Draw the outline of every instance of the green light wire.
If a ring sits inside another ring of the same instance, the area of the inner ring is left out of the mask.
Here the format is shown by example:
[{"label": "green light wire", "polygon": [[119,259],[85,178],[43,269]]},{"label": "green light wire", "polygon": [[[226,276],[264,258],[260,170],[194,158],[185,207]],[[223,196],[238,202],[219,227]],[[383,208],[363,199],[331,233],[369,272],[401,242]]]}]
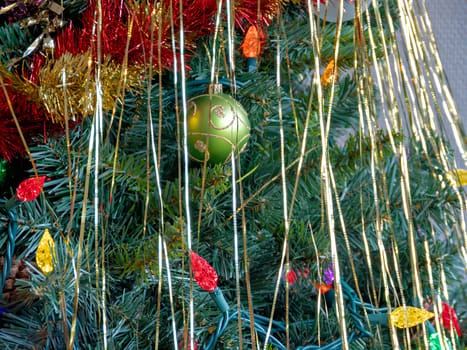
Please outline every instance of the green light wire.
[{"label": "green light wire", "polygon": [[6,160],[5,159],[1,159],[0,162],[0,186],[1,184],[2,186],[5,181],[7,174],[7,168],[8,164]]}]

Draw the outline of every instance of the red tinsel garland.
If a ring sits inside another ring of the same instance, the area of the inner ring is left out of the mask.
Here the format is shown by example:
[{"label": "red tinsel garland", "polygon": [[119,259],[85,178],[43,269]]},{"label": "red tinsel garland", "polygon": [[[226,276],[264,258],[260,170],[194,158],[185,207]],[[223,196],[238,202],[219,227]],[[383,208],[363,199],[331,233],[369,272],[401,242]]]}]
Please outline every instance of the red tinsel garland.
[{"label": "red tinsel garland", "polygon": [[278,13],[281,6],[281,0],[238,0],[235,9],[235,20],[237,27],[241,29],[244,33],[248,29],[250,25],[255,25],[259,28],[267,27]]},{"label": "red tinsel garland", "polygon": [[[174,60],[171,40],[172,26],[178,42],[178,36],[180,25],[180,5],[178,1],[163,0],[159,8],[155,8],[151,5],[139,6],[108,0],[103,0],[102,5],[101,50],[101,56],[109,56],[118,63],[122,62],[126,51],[126,44],[130,35],[128,50],[128,60],[133,64],[149,63],[149,56],[152,50],[153,56],[152,61],[157,70],[171,68]],[[90,48],[95,58],[97,54],[97,42],[95,26],[95,19],[96,3],[92,0],[79,22],[72,23],[57,36],[55,55],[59,57],[66,52],[76,55],[87,52]],[[198,39],[200,35],[206,35],[212,27],[212,22],[216,9],[216,0],[198,0],[191,1],[183,9],[184,13],[183,22],[185,38],[185,50],[194,49],[194,41]],[[173,17],[168,16],[171,1]],[[158,62],[159,49],[160,51],[160,68]],[[134,22],[130,29],[130,21]]]},{"label": "red tinsel garland", "polygon": [[[127,20],[129,15],[129,11],[126,5],[118,1],[108,1],[102,1],[102,12],[101,45],[101,52],[103,56],[111,56],[112,58],[121,62],[125,48],[125,44],[127,40]],[[67,52],[73,55],[82,54],[90,50],[96,55],[96,49],[95,26],[95,20],[96,2],[90,2],[88,7],[83,13],[81,19],[71,22],[56,38],[55,57],[59,57]]]},{"label": "red tinsel garland", "polygon": [[[110,0],[102,0],[101,56],[109,56],[117,62],[122,62],[125,53],[127,40],[130,34],[130,40],[128,50],[128,57],[130,62],[138,64],[148,63],[152,45],[153,56],[152,61],[157,70],[172,68],[174,60],[172,45],[172,30],[178,42],[181,25],[180,20],[180,10],[183,10],[183,29],[185,44],[184,51],[189,52],[194,49],[199,38],[212,32],[218,2],[214,0],[198,0],[184,1],[181,9],[179,0],[163,0],[156,9],[151,5],[137,5],[131,1],[127,4]],[[83,14],[80,21],[72,23],[57,36],[55,54],[59,58],[63,53],[68,52],[74,55],[83,53],[91,49],[95,58],[97,54],[96,23],[96,1],[90,1],[88,8]],[[240,0],[235,6],[235,23],[243,32],[251,25],[256,25],[261,28],[268,25],[277,12],[281,1],[260,1],[258,6],[258,0]],[[157,62],[160,49],[160,68]],[[130,31],[129,25],[132,20],[133,25]]]},{"label": "red tinsel garland", "polygon": [[[46,111],[35,103],[30,100],[30,97],[9,87],[7,82],[6,90],[16,116],[26,141],[30,141],[34,136],[39,135],[43,132],[46,121],[45,119]],[[12,115],[8,103],[7,99],[4,93],[0,91],[0,132],[2,136],[0,139],[0,156],[10,162],[14,157],[24,155],[25,151],[24,146]]]}]

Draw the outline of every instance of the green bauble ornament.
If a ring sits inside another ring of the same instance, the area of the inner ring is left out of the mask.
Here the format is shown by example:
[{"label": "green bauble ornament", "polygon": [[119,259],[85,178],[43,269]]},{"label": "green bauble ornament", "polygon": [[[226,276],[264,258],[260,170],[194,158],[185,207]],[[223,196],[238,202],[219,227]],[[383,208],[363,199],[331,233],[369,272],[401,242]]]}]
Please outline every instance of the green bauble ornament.
[{"label": "green bauble ornament", "polygon": [[249,138],[250,130],[250,124],[247,113],[241,105],[229,95],[220,93],[210,95],[208,94],[198,96],[193,98],[188,101],[188,145],[190,157],[202,163],[205,159],[211,164],[223,163],[229,160],[232,150],[236,156],[244,149]]}]

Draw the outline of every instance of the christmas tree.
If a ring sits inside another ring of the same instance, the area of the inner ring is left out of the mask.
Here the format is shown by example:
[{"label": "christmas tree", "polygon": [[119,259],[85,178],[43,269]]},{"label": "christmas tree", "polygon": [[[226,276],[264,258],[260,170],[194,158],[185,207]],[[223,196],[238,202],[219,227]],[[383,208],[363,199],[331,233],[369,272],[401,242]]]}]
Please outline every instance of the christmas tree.
[{"label": "christmas tree", "polygon": [[442,71],[423,1],[408,3],[393,0],[353,1],[166,0],[152,1],[68,0],[58,1],[0,1],[0,101],[2,209],[1,272],[0,344],[6,349],[365,349],[402,348],[461,349],[464,345],[462,326],[464,315],[454,310],[466,304],[465,273],[467,264],[464,186],[467,182],[463,133]]}]

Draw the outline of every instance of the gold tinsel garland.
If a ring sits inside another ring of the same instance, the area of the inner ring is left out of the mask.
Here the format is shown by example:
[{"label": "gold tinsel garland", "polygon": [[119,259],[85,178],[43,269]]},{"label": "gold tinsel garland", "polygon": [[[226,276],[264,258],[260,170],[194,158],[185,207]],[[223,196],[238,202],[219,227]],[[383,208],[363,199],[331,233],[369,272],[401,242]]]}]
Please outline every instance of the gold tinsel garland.
[{"label": "gold tinsel garland", "polygon": [[[92,59],[91,54],[73,55],[66,53],[57,59],[48,61],[41,69],[39,73],[39,83],[36,96],[37,102],[43,104],[49,114],[49,118],[56,122],[63,123],[67,115],[69,119],[75,120],[89,116],[95,112],[96,90],[97,81],[95,77],[96,66]],[[135,90],[142,87],[144,70],[142,66],[131,66],[126,68],[105,58],[100,67],[100,79],[103,110],[111,110],[118,98],[123,96],[124,90]]]}]

